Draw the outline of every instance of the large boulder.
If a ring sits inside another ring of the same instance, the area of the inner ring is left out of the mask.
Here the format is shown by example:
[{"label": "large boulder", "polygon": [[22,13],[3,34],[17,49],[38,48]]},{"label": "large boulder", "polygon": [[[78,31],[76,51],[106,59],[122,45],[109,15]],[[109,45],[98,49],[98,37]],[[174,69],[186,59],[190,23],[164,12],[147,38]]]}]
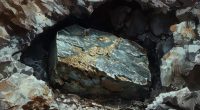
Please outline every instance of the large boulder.
[{"label": "large boulder", "polygon": [[[92,29],[86,29],[77,25],[73,25],[62,30],[58,32],[56,41],[57,49],[58,63],[56,67],[56,72],[52,75],[51,80],[55,83],[60,85],[62,89],[66,92],[76,93],[82,95],[91,95],[89,94],[98,95],[110,95],[117,94],[122,97],[127,98],[143,98],[147,96],[150,79],[150,72],[148,68],[148,60],[144,50],[138,45],[134,42],[129,41],[125,39],[120,38],[108,33],[99,31]],[[55,64],[54,62],[49,64]],[[57,55],[53,55],[54,57]]]}]

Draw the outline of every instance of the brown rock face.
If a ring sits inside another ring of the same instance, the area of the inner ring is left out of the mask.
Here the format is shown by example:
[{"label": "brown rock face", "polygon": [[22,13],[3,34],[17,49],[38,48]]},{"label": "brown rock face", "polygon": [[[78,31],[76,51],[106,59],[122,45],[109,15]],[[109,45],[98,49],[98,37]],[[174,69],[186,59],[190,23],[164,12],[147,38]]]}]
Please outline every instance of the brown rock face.
[{"label": "brown rock face", "polygon": [[[53,25],[58,21],[62,20],[65,17],[70,14],[74,14],[78,16],[82,14],[82,10],[86,10],[87,11],[91,10],[92,4],[93,1],[85,1],[87,2],[80,0],[55,0],[57,1],[51,0],[1,0],[0,3],[0,26],[1,26],[6,29],[6,30],[9,34],[10,35],[16,35],[16,34],[20,35],[24,35],[28,32],[30,31],[37,34],[43,32],[43,28],[45,28]],[[95,2],[100,2],[98,1],[97,1]]]},{"label": "brown rock face", "polygon": [[[73,4],[70,0],[66,0],[66,2],[61,3],[61,1],[59,0],[57,2],[49,0],[39,0],[35,1],[29,0],[2,0],[4,1],[0,1],[0,13],[2,17],[1,16],[0,23],[1,25],[6,26],[7,30],[12,31],[12,30],[16,32],[21,34],[27,31],[31,31],[31,30],[37,33],[38,33],[42,32],[44,27],[52,26],[58,19],[60,17],[62,17],[69,14],[69,10],[68,8]],[[18,31],[22,31],[20,29],[24,30],[21,32]]]}]

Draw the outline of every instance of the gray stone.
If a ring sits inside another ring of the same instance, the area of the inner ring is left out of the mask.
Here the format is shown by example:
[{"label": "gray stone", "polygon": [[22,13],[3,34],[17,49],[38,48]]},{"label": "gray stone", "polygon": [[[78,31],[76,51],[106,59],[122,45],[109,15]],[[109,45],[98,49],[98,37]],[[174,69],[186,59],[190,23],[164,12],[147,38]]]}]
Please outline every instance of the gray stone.
[{"label": "gray stone", "polygon": [[[39,34],[39,33],[43,32],[43,28],[47,27],[52,26],[58,21],[71,13],[78,10],[72,8],[71,9],[72,6],[77,7],[80,5],[84,7],[87,11],[88,6],[85,5],[85,1],[79,0],[68,0],[64,1],[60,0],[54,1],[50,0],[26,1],[16,0],[18,1],[7,1],[3,0],[5,1],[0,1],[0,11],[4,17],[0,21],[3,25],[3,28],[5,25],[5,27],[9,26],[11,30],[12,29],[16,29],[17,28],[24,32],[24,35],[29,31]],[[9,22],[3,22],[7,20],[8,20],[9,18]],[[17,25],[15,26],[11,25],[13,24]],[[103,1],[98,1],[101,2]],[[77,11],[79,11],[82,12],[79,10]]]},{"label": "gray stone", "polygon": [[[178,87],[178,85],[181,87],[183,87],[185,84],[182,76],[188,76],[190,72],[193,68],[194,66],[199,64],[199,57],[200,45],[198,44],[190,44],[186,45],[173,47],[162,59],[161,70],[161,77],[162,85],[164,86],[168,86],[172,84],[173,85],[177,87]],[[176,82],[177,80],[178,82]],[[180,83],[178,84],[176,83]],[[179,79],[176,79],[177,78]]]},{"label": "gray stone", "polygon": [[[81,94],[87,94],[95,92],[93,88],[96,86],[100,86],[101,90],[105,91],[109,91],[110,94],[117,91],[121,96],[128,98],[127,91],[128,91],[130,95],[129,98],[134,97],[146,97],[144,96],[136,96],[130,94],[142,94],[146,91],[151,78],[150,77],[150,72],[148,68],[148,60],[144,51],[140,46],[133,42],[120,38],[108,33],[99,31],[92,29],[85,29],[76,25],[74,25],[58,32],[57,37],[57,48],[58,64],[56,69],[56,73],[52,78],[53,82],[59,82],[59,84],[64,85],[63,88],[76,93],[81,91],[78,90],[82,90]],[[92,79],[96,80],[95,84]],[[66,89],[70,87],[72,89]]]},{"label": "gray stone", "polygon": [[187,44],[193,40],[197,39],[198,35],[195,33],[195,29],[197,28],[194,21],[186,21],[182,22],[178,24],[174,25],[174,27],[175,29],[171,31],[173,31],[174,41],[175,44],[182,45]]},{"label": "gray stone", "polygon": [[161,93],[157,98],[156,96],[155,101],[152,102],[152,103],[147,106],[146,110],[159,110],[157,109],[161,110],[172,109],[177,109],[194,110],[198,110],[200,105],[200,91],[191,91],[187,88],[183,88],[183,89],[176,91],[174,91],[166,93]]},{"label": "gray stone", "polygon": [[185,21],[178,24],[171,26],[171,31],[173,32],[174,42],[175,46],[167,53],[165,54],[161,60],[162,62],[160,66],[161,72],[161,81],[163,86],[169,86],[171,85],[177,89],[180,89],[186,85],[186,83],[183,77],[181,76],[187,76],[189,75],[191,70],[193,70],[194,66],[199,64],[199,54],[200,50],[199,35],[195,32],[196,30],[199,31],[199,28],[195,24],[193,21]]},{"label": "gray stone", "polygon": [[[16,36],[14,37],[10,37],[8,40],[10,41],[5,44],[4,43],[0,44],[0,74],[1,74],[0,76],[0,80],[2,80],[2,79],[10,77],[12,74],[16,73],[20,73],[29,74],[29,75],[33,73],[33,69],[32,68],[27,66],[23,64],[18,61],[20,56],[20,54],[18,54],[12,55],[16,52],[19,51],[20,47],[19,41],[15,38],[17,38]],[[1,47],[1,45],[2,45],[4,46]]]},{"label": "gray stone", "polygon": [[[24,74],[16,73],[12,75],[12,76],[5,80],[2,80],[0,83],[1,86],[0,91],[0,97],[1,97],[0,101],[2,106],[0,108],[3,110],[13,107],[17,110],[26,109],[23,107],[30,107],[32,106],[28,106],[28,102],[30,101],[34,102],[34,100],[36,105],[37,103],[37,98],[41,97],[41,99],[43,99],[47,102],[42,102],[48,105],[49,105],[54,102],[53,94],[52,92],[45,83],[45,82],[37,80],[33,75],[29,76]],[[42,107],[42,103],[41,105],[37,105],[41,107]],[[32,109],[30,108],[25,108],[28,109]],[[30,70],[29,72],[31,72]]]}]

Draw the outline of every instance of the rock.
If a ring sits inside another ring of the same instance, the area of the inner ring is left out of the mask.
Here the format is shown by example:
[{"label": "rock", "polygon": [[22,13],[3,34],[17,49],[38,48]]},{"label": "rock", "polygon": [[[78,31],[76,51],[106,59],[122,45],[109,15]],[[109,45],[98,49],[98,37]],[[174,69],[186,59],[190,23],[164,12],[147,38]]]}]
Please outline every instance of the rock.
[{"label": "rock", "polygon": [[156,51],[159,58],[162,58],[163,56],[164,55],[170,51],[173,47],[174,45],[174,41],[173,36],[166,36],[169,37],[165,39],[161,39],[160,42],[157,43],[156,47]]},{"label": "rock", "polygon": [[[63,109],[67,108],[74,109],[105,109],[102,105],[90,103],[95,108],[81,105],[80,98],[72,98],[54,97],[54,95],[44,82],[33,77],[32,74],[43,79],[42,77],[49,78],[59,88],[66,93],[68,92],[86,96],[117,96],[129,99],[143,99],[147,97],[149,92],[149,84],[151,77],[147,57],[143,49],[135,43],[115,36],[108,33],[101,32],[93,29],[87,29],[77,26],[72,26],[58,32],[56,42],[48,43],[51,39],[49,35],[55,33],[66,24],[72,24],[78,20],[83,18],[84,20],[77,23],[81,24],[99,5],[99,3],[103,3],[111,0],[58,0],[54,1],[50,0],[40,0],[36,1],[30,0],[4,0],[0,2],[0,12],[1,16],[0,21],[0,84],[0,109],[6,109],[11,107],[14,109]],[[174,85],[178,88],[182,88],[185,84],[190,88],[199,88],[198,75],[198,69],[195,67],[200,63],[200,59],[198,35],[200,27],[193,18],[199,18],[199,10],[197,6],[193,7],[194,3],[192,0],[143,0],[138,2],[141,4],[151,4],[157,10],[165,12],[176,7],[190,7],[183,10],[177,15],[182,22],[171,27],[173,33],[176,46],[170,51],[172,45],[172,40],[161,40],[157,37],[162,35],[168,33],[168,26],[159,26],[160,24],[165,25],[159,22],[160,17],[155,17],[150,24],[150,32],[146,30],[149,21],[145,17],[146,13],[142,13],[145,6],[140,7],[140,5],[132,0],[126,0],[126,3],[120,5],[115,8],[110,7],[111,11],[109,16],[113,17],[108,25],[115,27],[115,30],[120,30],[126,26],[125,32],[130,37],[139,35],[143,37],[138,40],[144,41],[144,46],[153,50],[157,42],[160,42],[156,49],[162,50],[160,57],[169,51],[166,55],[162,58],[161,73],[162,84],[165,86]],[[46,42],[44,45],[41,40],[40,44],[36,43],[29,47],[33,49],[25,52],[23,62],[26,62],[27,66],[19,62],[20,52],[25,43],[30,41],[36,36],[33,34],[38,34],[50,27],[58,23],[63,25],[56,25],[54,29],[48,30],[49,34],[43,34],[46,38],[42,40]],[[58,22],[63,20],[68,15],[72,15],[73,23],[66,21],[66,22]],[[185,17],[184,13],[190,11],[195,16],[191,18]],[[49,63],[44,66],[42,60],[47,58],[50,54]],[[47,76],[45,71],[48,65],[49,70],[51,77]],[[45,47],[54,48],[51,52]],[[63,100],[57,104],[55,99]],[[182,75],[187,77],[185,82],[182,77]],[[108,16],[98,17],[101,19]],[[33,59],[26,56],[33,56]],[[153,68],[157,73],[157,68]],[[100,22],[100,25],[106,25]],[[106,8],[104,12],[108,11]],[[58,64],[56,64],[58,57]],[[169,20],[170,17],[165,19]],[[184,22],[186,18],[187,22]],[[125,21],[127,23],[121,23]]]},{"label": "rock", "polygon": [[[59,108],[59,110],[66,110],[66,108],[72,110],[76,109],[79,110],[112,110],[125,109],[138,110],[145,109],[145,108],[147,105],[147,103],[145,103],[138,101],[134,101],[128,102],[123,100],[117,99],[108,99],[113,103],[107,103],[106,100],[100,98],[90,99],[82,98],[76,95],[72,94],[62,95],[64,94],[60,94],[58,95],[60,96],[56,97],[57,105],[53,107],[50,108],[54,109]],[[98,103],[99,100],[102,103]]]},{"label": "rock", "polygon": [[15,54],[16,52],[20,50],[20,43],[16,36],[12,36],[14,37],[8,37],[8,39],[4,40],[3,38],[0,45],[0,80],[5,79],[3,78],[8,78],[10,76],[15,73],[22,73],[31,74],[31,72],[33,72],[32,68],[30,67],[28,67],[18,61],[20,56],[20,54]]},{"label": "rock", "polygon": [[[33,76],[32,75],[30,76],[24,74],[18,73],[16,73],[12,75],[12,76],[5,80],[3,80],[0,82],[1,88],[0,93],[1,101],[9,104],[9,108],[12,107],[16,107],[14,108],[18,109],[22,107],[24,109],[32,109],[30,108],[29,108],[31,103],[34,105],[33,103],[38,103],[38,107],[43,104],[40,103],[46,103],[50,104],[53,100],[53,96],[52,92],[45,83],[46,82],[40,81],[39,81]],[[45,101],[43,102],[38,102],[36,101]],[[9,109],[7,108],[1,108],[4,109]],[[30,70],[29,72],[31,72]]]},{"label": "rock", "polygon": [[171,30],[173,33],[174,39],[174,43],[179,45],[183,44],[187,44],[188,43],[192,40],[196,39],[197,35],[195,31],[196,27],[197,28],[195,24],[195,22],[191,21],[184,21],[186,22],[182,22],[178,24],[174,25],[171,26]]},{"label": "rock", "polygon": [[162,59],[162,63],[160,67],[161,73],[161,81],[163,86],[170,86],[173,82],[174,84],[175,82],[177,87],[178,85],[177,83],[178,83],[182,85],[183,84],[184,86],[184,83],[180,82],[178,82],[175,81],[177,77],[180,78],[183,73],[182,73],[184,68],[183,64],[187,63],[186,62],[186,50],[185,52],[184,48],[180,47],[175,47],[171,49],[170,52],[169,52],[165,55],[164,56]]},{"label": "rock", "polygon": [[8,40],[9,39],[8,36],[9,36],[5,28],[6,27],[0,26],[0,38],[3,40]]},{"label": "rock", "polygon": [[[51,110],[60,109],[64,110],[66,107],[70,109],[82,109],[86,110],[91,109],[91,110],[96,109],[115,109],[110,107],[104,107],[106,106],[95,104],[94,106],[94,101],[90,102],[73,96],[69,97],[64,97],[61,102],[56,102],[58,101],[54,99],[58,99],[61,94],[57,97],[55,95],[49,88],[44,81],[38,80],[32,75],[34,73],[33,68],[30,67],[23,64],[18,61],[21,54],[17,54],[20,48],[19,47],[20,42],[16,39],[15,35],[12,39],[7,40],[2,40],[2,44],[0,46],[0,81],[0,108],[1,110],[5,110],[11,108],[16,110],[27,109],[25,110],[36,109],[46,109]],[[94,79],[93,82],[98,83],[99,81]],[[93,91],[97,91],[94,87]],[[89,105],[92,104],[92,107]],[[65,101],[68,100],[67,102]]]},{"label": "rock", "polygon": [[190,0],[141,0],[141,2],[145,3],[149,3],[150,4],[154,7],[156,8],[160,8],[165,12],[169,10],[171,8],[177,7],[181,8],[190,7],[188,6],[193,6],[194,5],[196,1]]},{"label": "rock", "polygon": [[[81,7],[86,8],[83,6],[78,6],[82,4],[77,4],[74,2],[70,0],[64,1],[66,2],[57,1],[45,0],[33,1],[27,0],[29,1],[14,0],[16,1],[10,0],[8,1],[0,1],[0,12],[1,16],[5,16],[0,19],[0,51],[1,59],[0,58],[1,63],[3,63],[1,67],[3,71],[9,71],[9,75],[8,72],[6,72],[7,76],[10,76],[12,72],[11,73],[12,69],[16,69],[19,64],[12,60],[12,56],[15,52],[18,53],[17,51],[20,51],[29,45],[31,41],[35,38],[35,34],[39,34],[39,33],[43,32],[44,28],[50,27],[59,21],[60,21],[66,16],[70,14],[75,14],[77,13],[73,13],[75,9],[70,8],[73,6]],[[25,58],[26,61],[22,61],[22,62],[26,62],[27,65],[34,67],[35,72],[34,74],[38,77],[46,77],[45,75],[43,76],[40,73],[45,74],[44,69],[45,68],[41,69],[42,59],[37,59]],[[36,58],[39,56],[44,53],[44,51],[40,52],[34,50],[34,54]],[[42,50],[44,45],[45,44],[43,44],[36,46],[38,47],[34,49],[36,50]],[[9,70],[4,70],[5,67],[9,65]],[[2,72],[4,75],[0,76],[4,78],[7,77],[5,76],[5,72]],[[81,14],[82,12],[77,7],[76,12],[78,9]],[[18,57],[21,55],[17,55]]]},{"label": "rock", "polygon": [[179,86],[182,87],[185,85],[185,81],[184,81],[182,76],[188,76],[195,65],[199,64],[199,57],[198,59],[200,48],[199,41],[193,41],[193,43],[180,46],[177,46],[173,47],[167,54],[166,53],[162,59],[162,63],[160,67],[161,69],[161,77],[162,85],[164,86],[168,86],[172,84],[173,85],[177,87]]},{"label": "rock", "polygon": [[[1,10],[0,10],[3,15],[8,19],[9,18],[8,24],[4,24],[7,25],[15,24],[20,28],[24,28],[24,30],[33,30],[37,33],[43,32],[41,31],[44,29],[41,29],[48,26],[52,26],[55,23],[53,19],[48,18],[48,16],[53,18],[53,16],[58,15],[65,15],[69,13],[69,11],[68,9],[63,7],[61,4],[57,4],[51,1],[47,0],[41,0],[37,2],[33,1],[28,1],[24,2],[19,0],[15,1],[2,1],[0,2]],[[5,23],[4,21],[3,23]],[[12,26],[11,27],[12,29]]]},{"label": "rock", "polygon": [[[20,42],[19,37],[15,36],[6,36],[6,34],[4,34],[0,44],[0,81],[0,98],[1,96],[0,103],[0,109],[4,110],[7,109],[12,108],[17,110],[24,107],[21,106],[26,106],[25,104],[29,102],[34,103],[33,99],[34,100],[38,103],[39,102],[35,100],[46,100],[50,101],[53,100],[53,96],[51,91],[45,83],[46,82],[41,81],[37,81],[35,77],[33,76],[27,76],[33,74],[33,69],[19,62],[20,54],[17,53],[20,49]],[[51,99],[48,98],[50,97]]]},{"label": "rock", "polygon": [[73,25],[63,30],[58,32],[57,37],[57,49],[58,63],[56,69],[56,74],[54,73],[51,78],[52,82],[57,83],[65,90],[73,93],[77,93],[83,95],[87,95],[91,94],[96,95],[108,95],[114,93],[116,93],[125,98],[137,98],[146,97],[147,89],[150,79],[150,72],[148,68],[148,61],[146,55],[143,51],[142,48],[135,43],[115,36],[111,34],[99,31],[92,29],[86,29],[76,25]]},{"label": "rock", "polygon": [[186,22],[182,22],[179,24],[174,25],[170,28],[173,33],[174,40],[175,46],[166,54],[165,54],[161,60],[162,62],[160,67],[161,69],[161,81],[163,86],[167,86],[171,85],[175,86],[180,89],[181,88],[186,84],[184,80],[183,81],[183,76],[187,76],[186,77],[190,74],[190,72],[194,67],[195,65],[199,64],[199,57],[200,45],[199,40],[197,40],[199,37],[196,33],[196,31],[200,30],[198,28],[193,21],[184,21]]},{"label": "rock", "polygon": [[[78,17],[82,16],[84,13],[92,13],[94,9],[95,8],[101,4],[107,1],[109,2],[109,0],[84,0],[86,1],[80,0],[65,0],[67,1],[58,0],[57,2],[50,0],[29,1],[25,1],[25,2],[20,0],[12,1],[14,0],[10,0],[8,1],[1,1],[0,4],[0,12],[3,17],[4,15],[4,18],[0,18],[0,22],[3,28],[4,26],[9,33],[10,34],[18,34],[23,35],[30,31],[38,34],[39,33],[43,32],[43,28],[45,28],[53,25],[64,18],[65,16],[70,15],[70,14],[75,16]],[[153,7],[166,8],[168,9],[173,6],[170,5],[176,5],[177,1],[175,0],[163,0],[165,1],[157,0],[144,0],[140,1],[137,1],[141,4],[146,4],[144,3],[152,4]],[[193,4],[192,0],[186,1],[187,0],[182,1],[182,0],[181,1],[185,6],[185,4],[189,6]],[[133,0],[128,0],[125,2],[131,3],[132,1]],[[83,12],[83,10],[85,10],[88,12]]]},{"label": "rock", "polygon": [[190,6],[184,8],[184,7],[181,8],[176,10],[176,15],[179,19],[181,22],[186,21],[193,21],[191,20],[195,21],[196,24],[198,24],[200,20],[200,13],[199,15],[200,10],[199,7],[200,5],[198,0],[194,5],[190,5]]},{"label": "rock", "polygon": [[97,4],[103,2],[102,0],[98,1],[92,1],[74,0],[68,0],[64,1],[60,0],[55,1],[49,0],[41,0],[35,1],[27,0],[29,1],[18,0],[12,1],[14,0],[10,0],[8,1],[0,1],[0,12],[3,17],[4,15],[4,17],[0,19],[0,24],[8,30],[10,35],[27,35],[25,34],[29,32],[33,32],[36,34],[43,32],[44,28],[46,28],[52,26],[59,21],[63,19],[67,16],[69,15],[73,15],[79,17],[86,12],[81,11],[86,9],[87,13],[89,13],[89,6],[93,6],[93,2]]},{"label": "rock", "polygon": [[32,75],[29,76],[21,73],[14,73],[12,76],[7,79],[1,81],[0,84],[0,109],[3,110],[9,109],[11,108],[15,110],[29,110],[36,109],[57,110],[66,110],[66,108],[72,110],[70,109],[92,110],[96,109],[100,110],[109,109],[115,109],[123,107],[123,105],[119,105],[115,107],[111,107],[102,105],[95,102],[94,100],[84,99],[76,95],[70,94],[65,95],[61,94],[55,95],[52,91],[46,84],[44,81],[38,80]]},{"label": "rock", "polygon": [[[34,100],[38,103],[39,102],[35,100],[46,100],[46,95],[48,95],[50,90],[48,92],[48,86],[43,82],[37,81],[34,76],[29,76],[27,75],[32,75],[34,73],[33,68],[30,67],[23,64],[18,61],[20,58],[20,50],[22,47],[20,37],[16,36],[10,36],[2,32],[0,47],[0,81],[1,79],[0,86],[1,91],[0,94],[1,99],[0,102],[0,109],[4,110],[10,108],[17,109],[15,110],[19,109],[28,102],[30,101],[30,103],[34,103],[33,99]],[[51,97],[51,101],[53,99],[52,95]]]},{"label": "rock", "polygon": [[156,97],[155,101],[153,101],[151,105],[150,103],[146,109],[147,110],[156,110],[160,109],[158,110],[175,109],[180,109],[195,110],[200,109],[199,107],[200,105],[200,101],[199,94],[200,96],[200,91],[193,91],[195,92],[190,91],[188,88],[184,88],[178,91],[174,91],[166,93],[162,93],[157,97]]},{"label": "rock", "polygon": [[199,15],[200,8],[199,10],[200,4],[198,3],[196,3],[196,4],[191,11],[192,15],[197,18],[198,18],[197,20],[199,23],[200,19],[200,13]]},{"label": "rock", "polygon": [[[46,60],[48,56],[48,49],[43,47],[48,47],[49,43],[56,32],[61,29],[63,25],[70,25],[71,21],[76,21],[75,18],[78,20],[90,15],[87,9],[87,4],[91,4],[89,0],[86,4],[85,1],[78,0],[68,0],[64,1],[60,0],[55,1],[49,0],[41,0],[35,1],[27,0],[29,1],[17,0],[13,1],[13,0],[7,1],[0,1],[0,12],[1,16],[5,16],[0,19],[0,47],[4,47],[6,43],[10,43],[11,36],[15,36],[17,41],[20,42],[19,48],[18,46],[16,50],[10,50],[10,56],[17,51],[23,51],[23,53],[20,60],[25,64],[34,68],[34,74],[37,78],[46,80],[47,76],[46,71],[47,66],[46,61],[44,64],[44,59]],[[45,42],[48,42],[47,46],[41,39],[40,44],[32,45],[34,44],[32,40],[37,37],[43,36],[42,32],[50,33],[52,35],[46,35]],[[33,56],[35,58],[31,58],[27,55]],[[102,1],[96,2],[97,3],[104,2]],[[29,45],[31,41],[31,46]],[[74,18],[73,20],[70,18]]]}]

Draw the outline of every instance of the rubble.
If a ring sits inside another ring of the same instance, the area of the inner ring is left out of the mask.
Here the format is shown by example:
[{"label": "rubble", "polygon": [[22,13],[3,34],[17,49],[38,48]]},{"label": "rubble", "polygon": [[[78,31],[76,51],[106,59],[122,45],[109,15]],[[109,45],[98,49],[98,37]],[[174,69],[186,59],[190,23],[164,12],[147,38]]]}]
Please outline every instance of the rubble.
[{"label": "rubble", "polygon": [[[0,92],[1,101],[9,104],[9,108],[12,107],[21,108],[19,107],[25,106],[26,103],[30,101],[36,99],[34,98],[40,97],[45,98],[43,99],[48,100],[49,103],[53,101],[53,96],[52,91],[47,87],[49,86],[45,85],[45,82],[41,81],[37,81],[37,79],[33,76],[32,75],[30,76],[23,74],[23,72],[19,73],[16,73],[12,75],[7,79],[1,80],[0,85],[1,85]],[[0,108],[3,109],[9,109],[7,108]],[[0,107],[4,107],[6,106],[2,106]],[[29,72],[31,72],[30,70]]]},{"label": "rubble", "polygon": [[[137,98],[147,96],[148,87],[150,79],[150,72],[148,68],[148,61],[143,49],[138,45],[133,42],[120,38],[108,33],[99,31],[92,29],[86,29],[77,25],[73,25],[63,30],[58,32],[56,44],[57,48],[58,64],[56,68],[56,72],[53,76],[53,82],[58,84],[66,91],[83,95],[87,95],[91,94],[96,95],[108,95],[114,93],[118,93],[120,97],[129,98],[133,97]],[[137,93],[137,96],[133,95]]]},{"label": "rubble", "polygon": [[[134,100],[140,100],[149,99],[150,88],[157,89],[160,84],[158,80],[161,77],[162,86],[166,86],[180,91],[178,91],[161,94],[154,102],[147,107],[147,109],[194,109],[199,107],[199,93],[200,83],[198,79],[199,75],[200,55],[200,42],[199,37],[200,31],[199,18],[200,18],[198,1],[192,0],[135,0],[123,0],[116,2],[113,0],[110,5],[104,5],[108,8],[103,8],[99,5],[109,0],[36,0],[1,0],[0,3],[0,102],[0,109],[59,109],[64,110],[65,108],[76,109],[119,109],[119,107],[108,107],[93,101],[85,100],[78,96],[74,95],[70,95],[67,93],[77,94],[81,96],[92,97],[104,96],[106,98],[113,98],[117,103],[116,105],[121,106],[119,101],[114,99],[117,97]],[[120,108],[142,109],[146,107],[143,101],[136,104],[129,104]],[[44,81],[45,81],[54,87],[58,87],[65,96],[61,96],[61,93],[55,94]],[[75,23],[87,27],[94,26],[97,30],[91,28],[87,29],[76,25],[61,29]],[[103,30],[111,32],[124,38],[117,37],[109,33],[103,32],[98,30]],[[141,47],[129,39],[138,41],[144,48]],[[173,38],[168,25],[174,24],[170,28],[173,33]],[[36,37],[38,38],[32,44],[28,44]],[[143,48],[147,49],[149,61],[148,61],[146,52]],[[96,11],[100,13],[100,17],[95,15]],[[179,23],[173,24],[177,21],[176,16],[179,20]],[[159,61],[162,56],[161,66]],[[95,19],[91,17],[94,13]],[[57,32],[57,39],[54,38]],[[154,11],[149,12],[149,8]],[[24,47],[30,46],[24,50]],[[128,38],[129,40],[123,39]]]},{"label": "rubble", "polygon": [[193,21],[188,21],[186,22],[182,22],[182,23],[171,26],[171,29],[173,32],[175,47],[174,47],[166,54],[164,56],[161,60],[162,60],[162,63],[160,67],[161,69],[161,78],[162,84],[163,86],[167,86],[171,85],[175,86],[180,89],[181,88],[185,85],[185,80],[184,82],[183,76],[188,76],[193,67],[198,64],[199,60],[198,61],[198,56],[200,48],[198,37],[198,36],[195,32],[197,28]]},{"label": "rubble", "polygon": [[[1,99],[0,100],[0,109],[3,110],[12,108],[13,109],[18,109],[22,107],[25,103],[39,96],[47,98],[51,91],[45,90],[48,88],[45,84],[45,82],[37,81],[37,80],[33,75],[32,77],[33,72],[34,72],[32,68],[25,65],[18,61],[20,58],[20,52],[18,53],[20,50],[21,46],[19,41],[20,41],[17,36],[14,36],[6,38],[6,34],[1,36],[2,37],[0,47],[0,95]],[[27,76],[30,75],[32,76]]]},{"label": "rubble", "polygon": [[0,98],[1,96],[0,103],[0,109],[3,110],[11,109],[18,110],[42,109],[55,110],[59,110],[72,109],[91,110],[96,109],[100,110],[109,109],[115,109],[110,107],[98,104],[91,100],[89,100],[86,102],[83,101],[85,100],[75,95],[67,95],[59,94],[59,96],[56,96],[44,81],[40,80],[38,80],[32,75],[26,75],[22,73],[15,73],[10,77],[1,81],[0,84]]},{"label": "rubble", "polygon": [[0,1],[0,12],[1,16],[5,16],[0,19],[0,23],[2,27],[6,28],[7,33],[12,34],[23,35],[23,36],[30,32],[34,32],[32,33],[37,34],[42,33],[45,28],[52,26],[59,21],[63,20],[66,16],[71,15],[79,16],[79,14],[86,13],[81,10],[87,10],[89,14],[90,12],[91,14],[89,7],[93,7],[93,2],[98,3],[102,3],[103,1],[102,0],[94,1],[71,0],[62,1],[62,0],[53,1],[51,0],[42,0],[34,1],[30,0],[26,1],[20,0],[2,0],[4,1]]},{"label": "rubble", "polygon": [[135,0],[141,3],[141,5],[145,5],[145,3],[151,6],[151,7],[159,9],[159,11],[161,11],[165,13],[169,11],[170,10],[177,9],[181,9],[194,6],[196,2],[197,2],[199,1],[189,0]]},{"label": "rubble", "polygon": [[200,109],[199,107],[200,105],[200,91],[191,91],[187,88],[183,88],[183,89],[176,91],[174,91],[166,93],[162,93],[157,97],[155,99],[152,103],[151,105],[150,103],[146,109],[147,110],[158,110],[175,109],[195,110]]}]

